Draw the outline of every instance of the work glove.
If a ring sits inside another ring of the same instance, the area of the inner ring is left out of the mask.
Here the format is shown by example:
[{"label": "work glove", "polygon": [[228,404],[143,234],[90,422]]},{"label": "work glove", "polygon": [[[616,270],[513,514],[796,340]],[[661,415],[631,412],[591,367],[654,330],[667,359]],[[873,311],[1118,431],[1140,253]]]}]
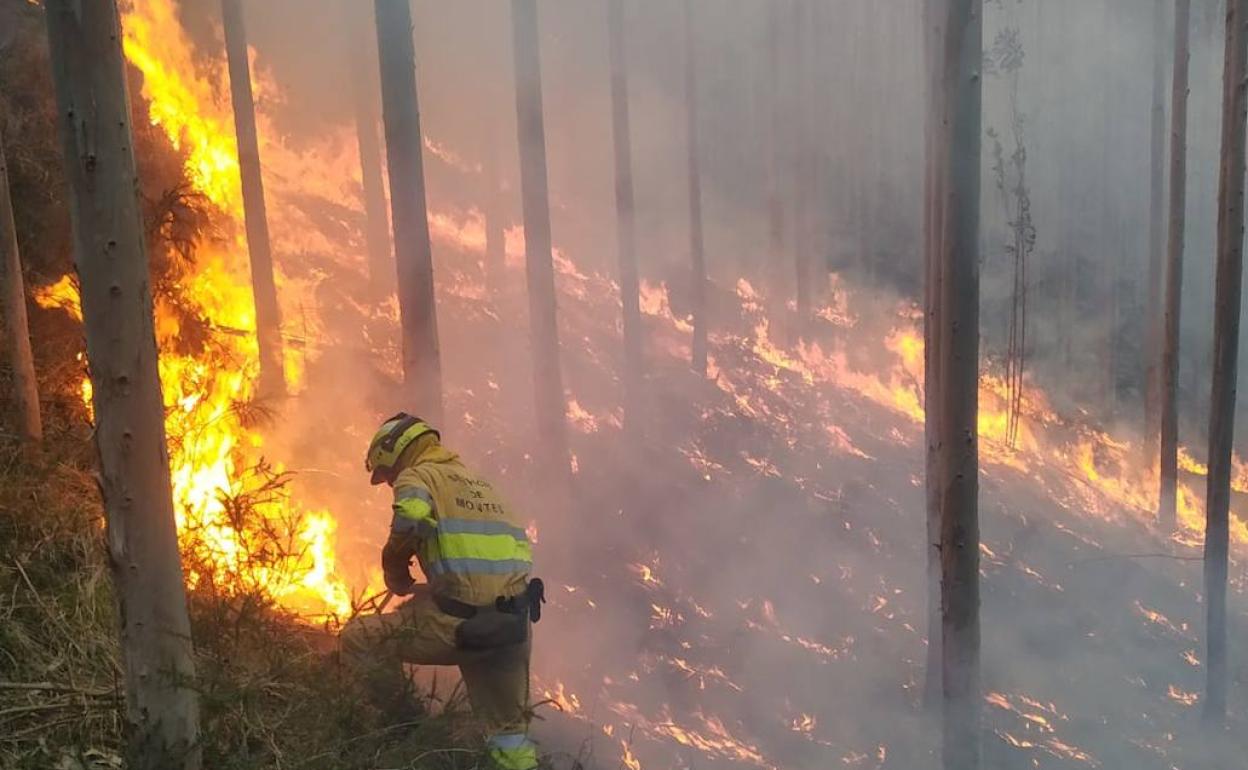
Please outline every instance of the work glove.
[{"label": "work glove", "polygon": [[391,539],[384,547],[382,553],[382,565],[384,582],[388,590],[399,596],[406,596],[412,593],[415,582],[410,573],[409,567],[412,554],[411,549],[403,543],[399,543]]}]

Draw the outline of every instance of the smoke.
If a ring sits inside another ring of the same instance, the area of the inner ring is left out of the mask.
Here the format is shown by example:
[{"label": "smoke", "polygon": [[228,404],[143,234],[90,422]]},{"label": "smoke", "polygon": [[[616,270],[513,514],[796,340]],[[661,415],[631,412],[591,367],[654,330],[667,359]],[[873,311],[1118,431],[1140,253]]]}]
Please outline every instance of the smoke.
[{"label": "smoke", "polygon": [[[601,2],[541,1],[543,83],[563,361],[575,471],[573,505],[566,510],[539,480],[520,223],[508,4],[494,0],[415,4],[415,36],[447,408],[446,441],[500,483],[532,521],[551,602],[534,650],[535,697],[561,703],[537,729],[548,749],[574,753],[584,744],[608,767],[622,755],[644,767],[933,767],[935,736],[920,707],[926,636],[921,375],[893,340],[918,331],[923,125],[921,2],[820,4],[807,27],[792,25],[792,3],[696,0],[705,222],[712,279],[710,379],[689,373],[686,145],[680,4],[626,2],[633,155],[647,356],[645,433],[622,433],[620,332],[605,14]],[[987,767],[1169,767],[1201,760],[1188,694],[1201,690],[1198,562],[1121,557],[1170,549],[1126,491],[1114,497],[1048,445],[1011,449],[986,441],[982,494]],[[376,80],[352,80],[351,57],[367,47],[369,3],[280,0],[247,4],[265,167],[288,338],[305,373],[265,447],[296,471],[295,495],[335,514],[340,568],[357,588],[373,584],[390,513],[386,492],[367,486],[362,451],[379,421],[410,402],[400,376],[396,303],[367,301],[362,190],[354,141],[353,89],[377,90]],[[1009,0],[988,4],[990,34],[1016,27],[1025,57],[1017,82],[1034,222],[1027,381],[1038,402],[1028,419],[1064,438],[1136,424],[1143,365],[1147,256],[1151,11],[1136,3]],[[1194,45],[1187,346],[1191,372],[1208,344],[1219,55],[1212,24]],[[996,372],[1013,269],[1004,252],[1010,226],[985,157],[984,358]],[[793,330],[791,253],[802,242],[834,273],[815,287],[820,316],[800,346]],[[222,56],[215,2],[187,0],[181,15],[205,62]],[[484,256],[490,189],[501,188],[508,247],[500,282]],[[985,123],[1013,150],[1006,80],[985,79]],[[773,187],[784,203],[782,250],[769,256],[767,201]],[[818,40],[809,74],[794,71],[795,50]],[[1105,436],[1093,461],[1133,456]],[[803,163],[819,167],[816,189],[798,189]],[[1243,627],[1242,570],[1233,596],[1234,622]],[[1205,380],[1194,376],[1184,404],[1195,405]],[[814,115],[807,143],[794,116]],[[1243,728],[1242,687],[1232,717]]]}]

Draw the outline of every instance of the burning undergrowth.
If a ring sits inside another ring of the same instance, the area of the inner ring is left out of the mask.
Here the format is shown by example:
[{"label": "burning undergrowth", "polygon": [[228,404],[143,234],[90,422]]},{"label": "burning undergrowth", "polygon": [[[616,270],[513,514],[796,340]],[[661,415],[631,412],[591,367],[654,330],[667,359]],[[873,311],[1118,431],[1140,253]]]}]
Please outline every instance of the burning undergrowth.
[{"label": "burning undergrowth", "polygon": [[[790,316],[744,278],[717,283],[712,306],[710,375],[700,379],[689,370],[690,331],[679,287],[645,283],[642,296],[647,338],[646,413],[642,435],[624,435],[620,403],[618,287],[573,254],[555,254],[576,505],[561,514],[534,485],[521,233],[510,228],[502,277],[487,275],[484,223],[478,210],[440,206],[431,211],[450,441],[501,481],[532,517],[541,572],[551,585],[552,605],[536,650],[537,693],[558,708],[539,729],[552,749],[582,743],[626,766],[929,767],[933,742],[920,708],[925,648],[921,320],[910,303],[830,280],[821,310],[799,342]],[[360,471],[360,452],[378,419],[407,403],[397,375],[397,307],[365,301],[357,161],[341,125],[296,151],[266,125],[265,110],[280,108],[281,90],[257,68],[262,143],[283,305],[291,399],[259,405],[254,397],[255,349],[232,131],[217,88],[224,64],[195,57],[170,2],[149,2],[125,16],[127,56],[140,73],[151,120],[180,149],[196,194],[207,200],[220,233],[199,240],[167,288],[183,314],[157,306],[177,506],[193,584],[267,586],[280,605],[319,618],[349,613],[352,598],[374,588],[389,504]],[[1053,410],[1040,391],[1028,391],[1017,430],[1011,429],[1004,382],[986,371],[981,382],[987,755],[994,767],[1180,767],[1196,755],[1198,741],[1186,737],[1199,679],[1199,564],[1167,558],[1125,558],[1127,554],[1196,556],[1202,526],[1198,460],[1188,455],[1177,534],[1161,533],[1150,523],[1154,483],[1129,442]],[[478,186],[476,165],[446,163],[438,143],[433,172]],[[287,544],[290,561],[256,561],[258,536]],[[44,301],[73,304],[72,283],[45,289]],[[1233,523],[1236,543],[1248,542],[1242,515]],[[188,316],[203,339],[187,346]]]}]

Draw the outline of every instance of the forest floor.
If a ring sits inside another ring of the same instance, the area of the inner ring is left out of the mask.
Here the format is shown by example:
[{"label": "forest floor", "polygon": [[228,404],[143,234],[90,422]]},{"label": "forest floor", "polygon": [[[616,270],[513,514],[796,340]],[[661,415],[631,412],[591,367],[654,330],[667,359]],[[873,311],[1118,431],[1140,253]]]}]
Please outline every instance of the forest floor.
[{"label": "forest floor", "polygon": [[[117,621],[103,536],[102,512],[94,478],[90,434],[81,417],[75,424],[51,422],[41,458],[24,457],[10,434],[0,435],[0,669],[0,768],[7,770],[103,770],[124,767],[122,678],[117,638]],[[421,767],[455,770],[480,766],[480,743],[473,733],[460,695],[421,701],[422,708],[401,718],[372,707],[356,681],[342,671],[330,632],[291,617],[260,594],[220,596],[206,588],[189,592],[202,716],[204,767],[219,770],[267,768],[342,770]]]}]

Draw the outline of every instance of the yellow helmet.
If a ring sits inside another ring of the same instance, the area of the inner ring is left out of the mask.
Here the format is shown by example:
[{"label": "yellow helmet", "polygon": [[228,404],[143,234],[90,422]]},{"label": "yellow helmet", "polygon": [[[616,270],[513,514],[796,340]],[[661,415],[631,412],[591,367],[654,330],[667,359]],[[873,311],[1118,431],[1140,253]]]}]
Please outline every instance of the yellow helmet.
[{"label": "yellow helmet", "polygon": [[416,440],[423,436],[431,433],[440,438],[440,434],[419,418],[400,412],[384,422],[371,441],[366,457],[365,468],[371,475],[371,483],[375,485],[391,480],[396,471],[396,466],[404,451]]}]

